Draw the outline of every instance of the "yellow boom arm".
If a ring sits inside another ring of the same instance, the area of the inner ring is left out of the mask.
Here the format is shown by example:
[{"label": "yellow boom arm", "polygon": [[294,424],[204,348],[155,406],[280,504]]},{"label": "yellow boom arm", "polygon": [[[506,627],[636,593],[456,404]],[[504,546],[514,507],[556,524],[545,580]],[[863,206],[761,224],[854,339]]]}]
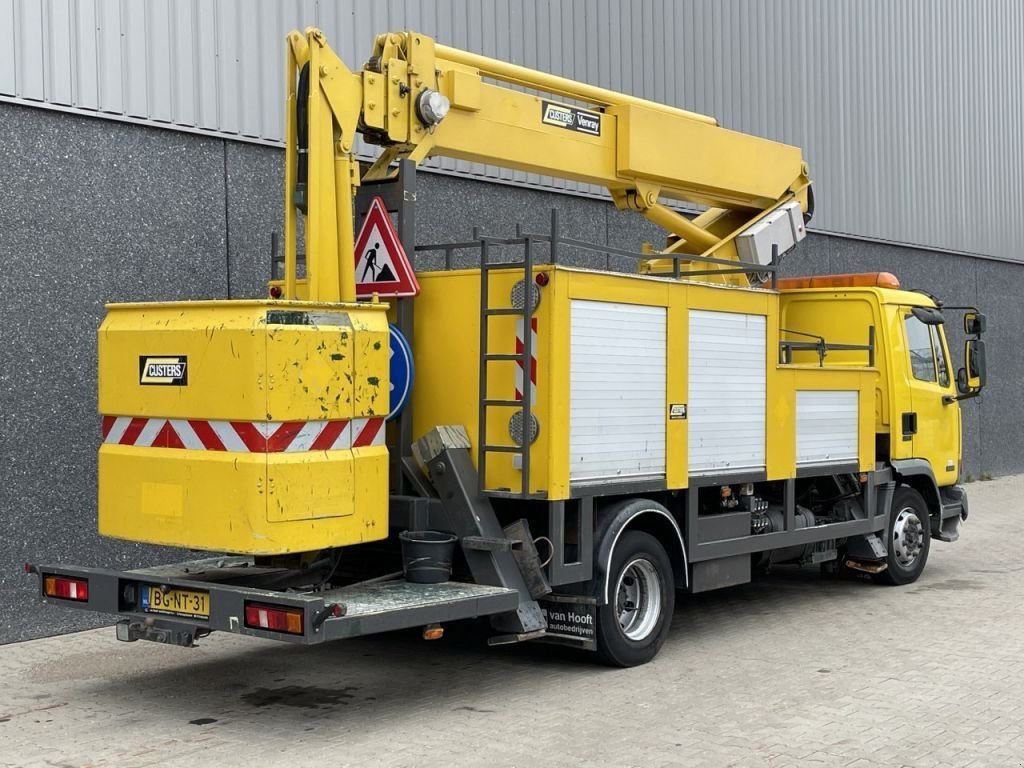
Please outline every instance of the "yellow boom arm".
[{"label": "yellow boom arm", "polygon": [[[356,133],[384,150],[364,179],[385,178],[394,162],[405,157],[419,163],[431,156],[447,156],[598,185],[607,189],[618,208],[636,210],[668,231],[672,244],[662,254],[696,254],[738,261],[734,237],[770,211],[795,199],[806,212],[810,182],[798,148],[718,127],[715,119],[436,44],[432,38],[411,31],[377,36],[372,57],[360,71],[352,72],[331,49],[318,29],[290,33],[287,62],[285,297],[324,301],[355,300],[352,203],[360,169],[352,154]],[[297,208],[306,215],[307,280],[295,280]],[[661,199],[692,201],[709,208],[692,221],[665,205]]]}]

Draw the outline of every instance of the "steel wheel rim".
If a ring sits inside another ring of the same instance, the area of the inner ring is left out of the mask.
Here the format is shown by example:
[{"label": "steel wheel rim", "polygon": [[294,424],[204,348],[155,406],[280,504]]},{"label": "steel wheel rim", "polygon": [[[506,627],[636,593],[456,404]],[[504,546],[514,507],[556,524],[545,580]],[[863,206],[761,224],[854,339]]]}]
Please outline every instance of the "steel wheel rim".
[{"label": "steel wheel rim", "polygon": [[924,534],[924,526],[915,509],[911,507],[903,507],[898,513],[893,528],[893,549],[897,562],[904,567],[911,567],[919,557],[923,548]]},{"label": "steel wheel rim", "polygon": [[662,581],[657,569],[648,559],[640,557],[629,562],[620,574],[616,588],[616,613],[621,630],[628,639],[638,641],[646,639],[653,631],[658,622],[662,608]]}]

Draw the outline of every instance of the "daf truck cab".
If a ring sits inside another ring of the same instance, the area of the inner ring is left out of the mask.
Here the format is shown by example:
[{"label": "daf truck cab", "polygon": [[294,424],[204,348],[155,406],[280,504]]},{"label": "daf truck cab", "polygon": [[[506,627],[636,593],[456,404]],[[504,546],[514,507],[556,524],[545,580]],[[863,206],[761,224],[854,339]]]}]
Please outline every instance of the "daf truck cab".
[{"label": "daf truck cab", "polygon": [[[902,290],[898,279],[888,272],[779,280],[782,334],[805,341],[792,351],[793,360],[813,364],[828,359],[829,365],[863,365],[862,355],[841,346],[869,339],[888,353],[871,355],[870,364],[878,370],[874,393],[876,462],[891,467],[900,483],[918,493],[928,512],[928,520],[905,513],[895,532],[917,542],[902,548],[903,565],[919,571],[925,564],[909,554],[927,552],[927,539],[957,540],[961,523],[968,515],[966,495],[958,483],[962,475],[962,419],[958,402],[979,395],[986,378],[985,345],[981,338],[987,320],[973,307],[944,307],[933,297],[918,291]],[[947,314],[962,315],[965,339],[960,366],[955,366],[945,331]],[[900,578],[899,560],[895,569],[891,561],[887,578]],[[835,342],[826,353],[818,347],[824,339]]]}]

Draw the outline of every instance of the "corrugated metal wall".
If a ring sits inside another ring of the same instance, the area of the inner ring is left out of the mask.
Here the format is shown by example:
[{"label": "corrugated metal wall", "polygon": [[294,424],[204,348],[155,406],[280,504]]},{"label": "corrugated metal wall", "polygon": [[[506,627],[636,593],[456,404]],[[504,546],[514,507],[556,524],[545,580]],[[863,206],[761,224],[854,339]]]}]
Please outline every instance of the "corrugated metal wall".
[{"label": "corrugated metal wall", "polygon": [[[819,203],[816,229],[1016,259],[1024,233],[1024,86],[1024,2],[1009,0],[522,0],[0,0],[0,99],[276,143],[282,138],[283,37],[290,28],[318,24],[350,65],[364,61],[376,32],[412,27],[452,45],[712,115],[725,126],[801,145],[811,165]],[[447,161],[445,170],[586,192],[574,185]]]}]

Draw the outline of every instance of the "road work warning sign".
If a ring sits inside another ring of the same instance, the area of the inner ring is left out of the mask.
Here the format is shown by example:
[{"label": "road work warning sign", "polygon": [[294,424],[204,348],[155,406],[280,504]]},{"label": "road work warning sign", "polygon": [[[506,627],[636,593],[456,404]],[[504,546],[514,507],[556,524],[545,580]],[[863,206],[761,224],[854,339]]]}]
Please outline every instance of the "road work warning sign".
[{"label": "road work warning sign", "polygon": [[355,254],[356,265],[355,269],[356,291],[358,297],[370,297],[374,292],[382,296],[409,297],[418,295],[420,288],[406,253],[399,239],[393,223],[380,197],[375,197],[365,218],[356,241]]}]

